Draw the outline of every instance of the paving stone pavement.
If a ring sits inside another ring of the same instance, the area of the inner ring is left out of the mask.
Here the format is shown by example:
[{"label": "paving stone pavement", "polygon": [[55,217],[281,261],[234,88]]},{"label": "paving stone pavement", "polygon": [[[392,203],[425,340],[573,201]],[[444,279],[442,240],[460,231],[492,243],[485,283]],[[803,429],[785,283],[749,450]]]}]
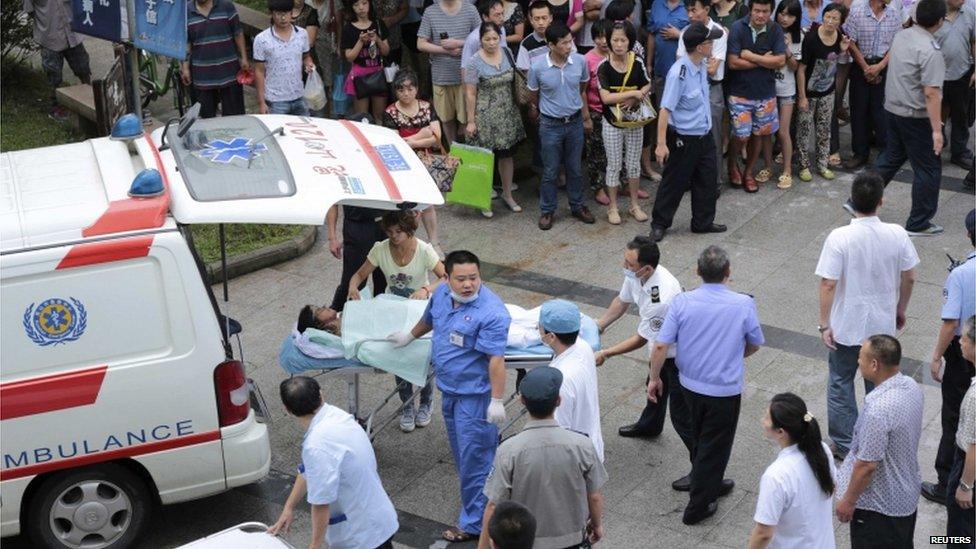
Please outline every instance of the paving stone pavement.
[{"label": "paving stone pavement", "polygon": [[[641,350],[609,360],[598,372],[607,469],[604,547],[743,547],[751,530],[760,474],[774,458],[777,450],[761,436],[760,419],[772,394],[790,390],[802,396],[826,429],[826,351],[817,341],[817,279],[813,273],[823,240],[830,230],[849,221],[841,206],[853,176],[840,170],[836,181],[798,182],[785,192],[768,183],[754,196],[725,187],[718,204],[717,222],[729,224],[729,232],[717,235],[691,235],[688,199],[682,204],[672,230],[661,244],[662,261],[688,289],[697,287],[694,259],[709,243],[724,246],[732,257],[732,289],[753,294],[770,343],[747,360],[746,389],[727,477],[736,480],[736,490],[720,501],[717,515],[694,527],[684,526],[679,518],[688,496],[672,491],[669,483],[689,470],[686,452],[670,424],[656,440],[636,440],[617,437],[616,428],[634,420],[643,406],[647,351]],[[256,520],[272,523],[279,513],[298,460],[302,431],[284,412],[277,398],[277,384],[287,376],[276,363],[277,350],[304,303],[329,303],[342,267],[326,250],[324,229],[317,244],[304,257],[230,281],[230,303],[222,305],[224,312],[241,321],[248,372],[265,394],[274,420],[271,430],[273,474],[262,483],[203,500],[164,508],[157,513],[142,547],[171,547],[240,522]],[[505,301],[531,308],[554,296],[578,301],[586,314],[598,316],[620,286],[620,258],[629,237],[649,231],[647,225],[627,219],[618,227],[607,224],[604,208],[590,204],[599,221],[586,226],[570,218],[563,193],[553,229],[544,233],[535,227],[538,209],[536,181],[522,181],[515,195],[526,211],[514,214],[496,200],[494,219],[484,219],[479,212],[452,205],[438,209],[443,249],[472,249],[486,263],[486,281]],[[439,411],[430,426],[405,435],[392,426],[374,441],[381,478],[401,516],[402,529],[395,539],[397,547],[443,547],[438,532],[456,519],[459,507],[457,478]],[[908,372],[924,383],[925,413],[919,460],[924,480],[935,480],[933,464],[940,433],[940,393],[924,368],[937,335],[948,254],[962,258],[970,249],[962,218],[974,205],[973,195],[960,187],[963,171],[946,163],[937,222],[947,228],[943,235],[914,239],[922,261],[901,339]],[[903,224],[910,206],[910,172],[903,172],[887,189],[881,218]],[[945,534],[945,508],[921,499],[914,542],[928,546],[929,536]],[[377,403],[394,385],[389,375],[366,375],[361,385],[364,410]],[[638,321],[633,310],[604,333],[603,344],[612,344],[632,335]],[[308,510],[300,510],[288,538],[297,548],[309,542]],[[328,401],[342,405],[346,400],[346,385],[337,379],[323,382]],[[838,547],[849,546],[849,527],[834,522]]]}]

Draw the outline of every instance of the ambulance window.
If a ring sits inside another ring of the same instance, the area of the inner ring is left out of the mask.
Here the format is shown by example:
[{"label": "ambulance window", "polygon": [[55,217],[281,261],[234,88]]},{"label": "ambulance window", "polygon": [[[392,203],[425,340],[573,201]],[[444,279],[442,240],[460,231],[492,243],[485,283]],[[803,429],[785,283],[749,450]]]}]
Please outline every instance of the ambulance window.
[{"label": "ambulance window", "polygon": [[197,120],[183,138],[176,136],[176,126],[170,127],[166,141],[171,144],[180,172],[193,199],[200,202],[204,202],[258,198],[273,198],[291,196],[296,192],[295,184],[286,159],[270,131],[256,118],[249,116],[235,116]]}]

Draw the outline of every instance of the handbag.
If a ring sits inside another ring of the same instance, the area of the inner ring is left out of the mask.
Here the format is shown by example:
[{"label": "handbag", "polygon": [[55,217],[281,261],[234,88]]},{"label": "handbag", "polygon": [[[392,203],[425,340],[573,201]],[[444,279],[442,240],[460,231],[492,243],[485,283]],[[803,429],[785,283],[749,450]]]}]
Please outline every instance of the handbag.
[{"label": "handbag", "polygon": [[446,193],[452,190],[453,181],[457,171],[461,163],[460,159],[449,155],[444,146],[440,132],[431,126],[439,145],[440,154],[434,154],[427,151],[423,150],[418,153],[418,157],[424,165],[442,193]]},{"label": "handbag", "polygon": [[388,92],[386,77],[382,69],[366,75],[358,76],[353,77],[353,83],[357,99],[362,99],[377,95],[386,95]]},{"label": "handbag", "polygon": [[[625,128],[637,128],[642,127],[656,120],[656,114],[649,94],[646,95],[632,107],[626,107],[619,103],[612,106],[610,110],[613,117],[611,124],[616,127]],[[628,56],[628,67],[622,83],[613,91],[620,92],[633,91],[639,89],[635,86],[628,86],[627,84],[635,64],[636,56],[634,52],[630,52]]]},{"label": "handbag", "polygon": [[512,66],[514,75],[513,80],[513,94],[517,104],[524,106],[530,103],[532,94],[527,85],[527,75],[517,68],[515,60],[512,55],[511,51],[506,47],[502,46]]}]

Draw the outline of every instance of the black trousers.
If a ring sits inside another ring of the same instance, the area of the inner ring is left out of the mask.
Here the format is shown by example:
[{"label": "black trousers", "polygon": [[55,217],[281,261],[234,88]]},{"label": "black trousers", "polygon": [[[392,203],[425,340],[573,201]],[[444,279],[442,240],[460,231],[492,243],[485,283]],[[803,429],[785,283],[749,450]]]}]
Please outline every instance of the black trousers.
[{"label": "black trousers", "polygon": [[221,105],[221,116],[240,115],[245,114],[244,98],[242,85],[236,82],[224,87],[212,89],[204,89],[192,88],[193,99],[201,104],[200,118],[211,118],[216,116],[217,106]]},{"label": "black trousers", "polygon": [[653,208],[651,226],[666,229],[672,225],[673,219],[685,192],[691,190],[692,221],[691,230],[703,230],[713,223],[718,195],[716,161],[716,146],[711,133],[700,136],[682,136],[669,127],[667,133],[667,141],[669,156],[665,165]]},{"label": "black trousers", "polygon": [[648,436],[658,436],[663,430],[666,415],[669,409],[673,427],[690,453],[693,441],[688,407],[681,389],[675,359],[667,358],[661,371],[661,377],[663,384],[663,393],[658,399],[658,403],[654,403],[648,400],[644,409],[636,424],[637,430]]},{"label": "black trousers", "polygon": [[852,549],[910,549],[914,547],[913,540],[917,512],[905,517],[894,517],[871,511],[860,509],[855,509],[850,525],[850,535]]},{"label": "black trousers", "polygon": [[950,138],[946,144],[950,149],[952,158],[963,157],[968,151],[968,142],[970,133],[969,118],[969,112],[971,99],[969,85],[972,69],[964,76],[957,80],[945,81],[943,85],[943,101],[949,105],[949,121],[951,126]]},{"label": "black trousers", "polygon": [[[971,541],[976,535],[976,516],[973,509],[963,509],[956,504],[955,496],[964,466],[965,452],[954,446],[955,453],[953,466],[949,477],[946,497],[947,519],[947,535],[951,537],[969,537]],[[972,543],[949,543],[946,547],[972,547]]]},{"label": "black trousers", "polygon": [[942,170],[941,158],[934,154],[931,126],[927,118],[906,118],[885,111],[887,122],[887,144],[884,150],[875,161],[875,169],[882,177],[887,185],[906,161],[910,162],[913,173],[912,196],[911,208],[905,228],[910,231],[923,230],[928,227],[937,212]]},{"label": "black trousers", "polygon": [[881,72],[882,76],[880,82],[876,84],[870,84],[866,81],[863,70],[854,62],[850,71],[849,84],[849,94],[853,155],[867,159],[869,157],[871,140],[873,133],[875,146],[884,150],[886,139],[886,120],[884,106],[886,70]]},{"label": "black trousers", "polygon": [[943,487],[947,485],[956,450],[955,439],[960,417],[960,407],[966,391],[970,385],[970,381],[976,373],[974,365],[962,358],[958,335],[951,341],[944,354],[945,366],[941,388],[942,396],[941,419],[942,433],[936,457],[935,466],[938,477],[938,484]]},{"label": "black trousers", "polygon": [[685,516],[698,516],[705,513],[709,504],[716,500],[730,456],[741,405],[741,395],[726,397],[712,397],[693,392],[681,386],[688,407],[692,434],[692,446],[691,451],[692,463],[690,500],[685,512]]},{"label": "black trousers", "polygon": [[375,549],[393,549],[393,536],[386,541]]},{"label": "black trousers", "polygon": [[[332,303],[331,308],[337,311],[342,311],[347,298],[350,279],[366,260],[368,254],[374,243],[387,238],[376,221],[359,221],[343,219],[343,236],[342,257],[343,265],[340,283],[336,288]],[[386,285],[386,279],[381,270],[376,268],[372,275],[374,294],[377,295],[385,291]],[[366,285],[365,280],[358,289],[362,289]]]}]

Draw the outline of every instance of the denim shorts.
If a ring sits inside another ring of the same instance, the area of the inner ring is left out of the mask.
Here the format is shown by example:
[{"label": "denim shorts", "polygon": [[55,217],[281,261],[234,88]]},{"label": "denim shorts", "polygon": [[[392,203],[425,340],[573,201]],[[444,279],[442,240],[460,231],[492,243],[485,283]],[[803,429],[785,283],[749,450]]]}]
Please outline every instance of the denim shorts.
[{"label": "denim shorts", "polygon": [[296,99],[288,101],[266,101],[270,114],[288,114],[302,116],[309,116],[309,111],[306,103],[304,97],[300,97]]},{"label": "denim shorts", "polygon": [[728,101],[732,126],[732,132],[735,137],[742,139],[747,138],[751,135],[763,136],[775,134],[779,128],[777,102],[775,97],[754,100],[736,96],[730,95]]},{"label": "denim shorts", "polygon": [[794,105],[797,101],[797,94],[786,96],[777,96],[777,104],[779,108],[785,105]]}]

